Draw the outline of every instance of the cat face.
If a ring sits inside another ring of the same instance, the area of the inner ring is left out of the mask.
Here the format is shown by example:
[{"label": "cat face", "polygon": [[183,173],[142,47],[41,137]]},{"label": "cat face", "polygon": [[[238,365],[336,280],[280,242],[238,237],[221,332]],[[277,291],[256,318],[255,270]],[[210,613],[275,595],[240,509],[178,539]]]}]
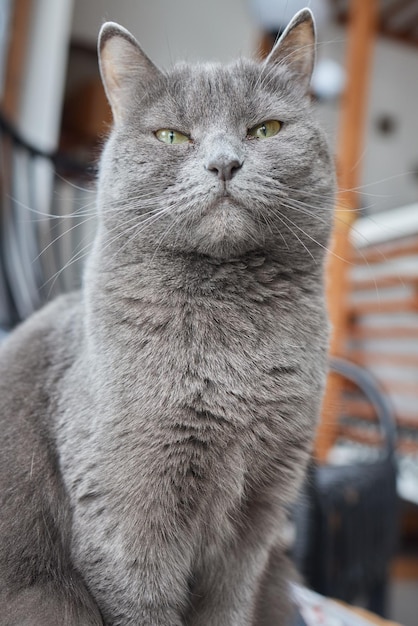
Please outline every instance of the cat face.
[{"label": "cat face", "polygon": [[333,168],[324,137],[311,116],[306,93],[313,65],[314,32],[310,12],[298,14],[265,62],[239,61],[230,65],[178,65],[170,73],[161,73],[142,52],[130,34],[114,24],[104,25],[99,45],[103,80],[114,114],[115,126],[103,155],[100,182],[100,202],[103,222],[117,245],[128,247],[132,254],[157,247],[189,253],[193,252],[223,259],[239,256],[253,250],[288,251],[310,256],[319,255],[328,240],[334,181]]}]

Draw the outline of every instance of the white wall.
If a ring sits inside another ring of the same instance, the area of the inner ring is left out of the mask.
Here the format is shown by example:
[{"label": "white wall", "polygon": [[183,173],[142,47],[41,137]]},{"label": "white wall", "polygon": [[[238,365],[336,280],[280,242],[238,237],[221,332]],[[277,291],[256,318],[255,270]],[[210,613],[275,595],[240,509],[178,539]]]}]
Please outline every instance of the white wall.
[{"label": "white wall", "polygon": [[[363,191],[380,196],[372,200],[377,209],[387,209],[408,204],[418,201],[418,179],[412,175],[412,168],[418,168],[418,48],[380,38],[375,49],[375,61],[368,118],[367,139],[363,167],[363,184],[369,185]],[[382,114],[389,114],[398,122],[394,132],[389,135],[380,135],[375,128],[376,117]],[[365,196],[364,203],[368,202]]]},{"label": "white wall", "polygon": [[19,115],[19,126],[26,139],[43,149],[51,149],[56,147],[60,126],[63,95],[70,36],[72,6],[73,0],[35,0],[33,8],[33,19],[29,36]]},{"label": "white wall", "polygon": [[120,0],[74,0],[73,36],[80,40],[94,41],[102,23],[107,20],[119,22],[127,28],[136,36],[144,50],[159,67],[169,67],[177,60],[230,60],[239,55],[251,56],[256,48],[258,33],[246,1],[242,0]]},{"label": "white wall", "polygon": [[[359,198],[361,206],[368,208],[370,212],[389,209],[418,201],[418,179],[412,175],[411,170],[418,167],[418,48],[399,43],[387,38],[378,38],[374,50],[372,80],[369,89],[369,97],[364,146],[361,161],[362,174],[360,183],[362,194]],[[323,34],[323,40],[319,48],[320,55],[344,63],[346,47],[346,32],[342,27],[330,26]],[[319,115],[323,124],[333,137],[338,136],[339,109],[335,104],[319,106]],[[397,123],[394,133],[383,135],[377,131],[376,122],[379,115],[391,115]]]}]

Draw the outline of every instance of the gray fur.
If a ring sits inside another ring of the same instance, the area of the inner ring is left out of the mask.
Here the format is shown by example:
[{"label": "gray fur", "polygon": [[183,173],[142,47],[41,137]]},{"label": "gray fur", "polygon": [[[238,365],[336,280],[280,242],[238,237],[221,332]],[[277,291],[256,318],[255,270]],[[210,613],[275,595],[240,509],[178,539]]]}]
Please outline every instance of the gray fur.
[{"label": "gray fur", "polygon": [[[115,126],[102,155],[99,182],[99,228],[80,293],[61,297],[28,320],[6,341],[0,356],[1,453],[1,508],[0,617],[3,626],[169,626],[283,626],[290,610],[282,535],[285,507],[293,501],[303,476],[319,412],[325,376],[328,329],[323,294],[324,255],[330,233],[334,183],[333,167],[325,140],[312,117],[306,87],[313,62],[313,28],[309,11],[300,12],[266,64],[243,60],[230,65],[177,66],[167,75],[156,69],[127,32],[112,24],[104,26],[100,41],[102,75],[115,116]],[[269,118],[283,121],[282,131],[267,139],[247,139],[247,129]],[[160,128],[173,128],[192,136],[193,142],[171,146],[160,142],[153,133]],[[307,51],[294,60],[295,38]]]}]

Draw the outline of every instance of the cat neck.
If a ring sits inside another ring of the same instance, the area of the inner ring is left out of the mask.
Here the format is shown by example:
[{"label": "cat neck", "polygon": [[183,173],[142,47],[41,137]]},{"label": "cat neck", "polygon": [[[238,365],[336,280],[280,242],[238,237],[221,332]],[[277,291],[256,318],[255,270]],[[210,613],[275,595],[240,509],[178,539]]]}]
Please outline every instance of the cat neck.
[{"label": "cat neck", "polygon": [[173,302],[198,298],[227,300],[231,296],[235,301],[238,296],[245,300],[251,299],[260,300],[272,295],[286,283],[297,280],[304,272],[303,268],[298,268],[289,264],[287,260],[264,250],[253,250],[239,257],[220,259],[190,252],[186,253],[168,249],[137,253],[135,257],[122,250],[112,253],[98,246],[92,256],[86,275],[86,292],[94,291],[96,298],[98,293],[119,300],[132,300],[156,302],[167,299]]},{"label": "cat neck", "polygon": [[[321,290],[318,286],[318,279],[313,277],[314,271],[302,271],[262,251],[254,251],[241,257],[222,261],[198,255],[162,250],[149,254],[138,255],[135,259],[123,252],[116,258],[98,246],[91,257],[85,279],[84,298],[86,306],[85,325],[86,347],[88,351],[89,371],[98,373],[96,380],[113,380],[124,387],[127,380],[136,380],[138,375],[138,362],[163,362],[167,354],[183,355],[183,365],[191,359],[199,360],[203,344],[215,354],[234,355],[238,345],[246,344],[248,353],[254,353],[263,337],[262,345],[280,345],[294,347],[292,331],[295,325],[295,308],[302,306],[306,312],[312,308],[312,319],[317,320]],[[309,335],[316,335],[317,327],[309,329]],[[125,372],[122,378],[116,374],[121,371]],[[225,349],[225,340],[230,348]],[[99,384],[98,395],[102,388]]]}]

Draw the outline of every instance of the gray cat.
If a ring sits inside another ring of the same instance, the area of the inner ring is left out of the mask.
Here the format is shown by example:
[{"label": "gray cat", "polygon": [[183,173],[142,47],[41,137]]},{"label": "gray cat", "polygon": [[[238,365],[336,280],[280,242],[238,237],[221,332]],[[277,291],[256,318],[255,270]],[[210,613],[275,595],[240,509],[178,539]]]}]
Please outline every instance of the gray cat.
[{"label": "gray cat", "polygon": [[0,621],[3,626],[262,626],[285,625],[290,611],[288,572],[282,537],[286,507],[294,500],[311,448],[326,373],[328,329],[323,294],[324,257],[330,232],[334,184],[333,166],[324,136],[313,120],[307,93],[314,62],[314,27],[310,11],[299,12],[263,64],[243,59],[231,65],[179,65],[167,74],[157,70],[128,32],[112,22],[103,25],[99,42],[101,73],[116,122],[101,158],[98,192],[99,227],[80,293],[63,296],[37,313],[6,341],[0,356],[1,454],[1,506]]}]

